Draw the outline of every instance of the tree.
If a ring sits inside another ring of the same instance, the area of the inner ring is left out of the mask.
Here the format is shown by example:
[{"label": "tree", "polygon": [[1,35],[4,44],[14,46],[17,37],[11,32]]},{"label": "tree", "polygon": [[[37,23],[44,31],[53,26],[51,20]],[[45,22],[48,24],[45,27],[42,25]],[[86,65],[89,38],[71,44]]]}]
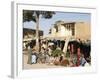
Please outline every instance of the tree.
[{"label": "tree", "polygon": [[[47,11],[39,11],[27,10],[23,10],[23,22],[29,21],[27,22],[32,21],[36,23],[36,45],[37,49],[36,47],[37,51],[38,53],[39,51],[39,18],[41,17],[47,19],[53,18],[52,17],[54,13],[55,15],[55,12]],[[40,15],[41,15],[41,16],[40,17]]]}]

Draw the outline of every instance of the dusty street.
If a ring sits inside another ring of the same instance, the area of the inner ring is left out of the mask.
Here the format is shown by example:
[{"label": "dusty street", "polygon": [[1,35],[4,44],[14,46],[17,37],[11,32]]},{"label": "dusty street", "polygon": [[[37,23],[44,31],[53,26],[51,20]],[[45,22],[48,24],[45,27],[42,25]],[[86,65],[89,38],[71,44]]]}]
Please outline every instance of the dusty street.
[{"label": "dusty street", "polygon": [[24,54],[23,57],[24,57],[23,64],[24,62],[23,67],[23,69],[33,69],[46,68],[60,68],[64,66],[56,66],[52,64],[41,64],[43,63],[39,64],[40,63],[34,64],[27,64],[28,56]]}]

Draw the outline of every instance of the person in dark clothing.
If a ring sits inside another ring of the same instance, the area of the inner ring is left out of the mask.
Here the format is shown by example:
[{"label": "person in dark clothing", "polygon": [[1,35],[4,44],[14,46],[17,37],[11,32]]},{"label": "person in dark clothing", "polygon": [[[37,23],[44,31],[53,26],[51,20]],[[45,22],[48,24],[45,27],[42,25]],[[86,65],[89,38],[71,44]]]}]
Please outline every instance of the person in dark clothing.
[{"label": "person in dark clothing", "polygon": [[32,56],[33,52],[32,51],[33,45],[32,40],[28,45],[28,62],[26,63],[31,64],[32,64]]},{"label": "person in dark clothing", "polygon": [[60,47],[60,40],[57,40],[57,46]]},{"label": "person in dark clothing", "polygon": [[59,43],[61,43],[60,47],[61,45],[61,50],[63,50],[65,43],[65,41],[63,40]]},{"label": "person in dark clothing", "polygon": [[63,56],[61,54],[59,61],[61,62],[63,60]]}]

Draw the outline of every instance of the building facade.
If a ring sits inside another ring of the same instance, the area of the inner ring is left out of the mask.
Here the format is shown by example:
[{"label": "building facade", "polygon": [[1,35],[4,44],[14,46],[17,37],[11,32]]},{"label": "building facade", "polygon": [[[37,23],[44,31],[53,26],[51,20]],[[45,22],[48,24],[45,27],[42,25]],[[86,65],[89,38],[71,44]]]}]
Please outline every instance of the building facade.
[{"label": "building facade", "polygon": [[61,38],[59,39],[63,38],[72,37],[72,36],[76,38],[86,39],[90,39],[91,37],[91,31],[90,24],[86,22],[71,22],[57,21],[54,25],[50,30],[49,37],[56,38]]},{"label": "building facade", "polygon": [[[23,40],[26,41],[32,40],[36,38],[36,30],[34,29],[23,28]],[[41,30],[39,30],[39,37],[43,36],[43,31]]]}]

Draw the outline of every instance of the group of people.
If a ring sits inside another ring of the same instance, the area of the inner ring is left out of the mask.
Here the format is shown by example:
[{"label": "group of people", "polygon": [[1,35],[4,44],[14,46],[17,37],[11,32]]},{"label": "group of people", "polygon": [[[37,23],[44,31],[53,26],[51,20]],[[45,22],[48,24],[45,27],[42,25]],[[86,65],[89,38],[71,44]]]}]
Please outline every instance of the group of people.
[{"label": "group of people", "polygon": [[40,50],[41,51],[37,52],[36,51],[31,45],[32,45],[32,41],[31,43],[28,49],[28,64],[32,64],[35,63],[33,64],[37,63],[42,64],[40,63],[45,64],[47,64],[60,65],[73,67],[78,66],[83,66],[90,65],[91,61],[90,56],[90,48],[91,50],[90,46],[91,48],[90,43],[90,41],[82,42],[79,38],[78,42],[77,40],[71,41],[69,41],[67,48],[66,46],[67,50],[66,53],[64,53],[58,56],[52,56],[52,51],[57,49],[63,51],[63,48],[65,43],[64,39],[63,41],[57,40],[42,40],[40,41],[41,47],[40,45]]},{"label": "group of people", "polygon": [[[72,66],[89,66],[91,64],[91,55],[90,55],[90,52],[91,52],[91,43],[90,40],[87,40],[87,41],[83,41],[79,39],[79,40],[73,40],[73,41],[71,41],[68,43],[68,47],[67,47],[67,56],[69,56],[70,61],[72,63]],[[69,54],[69,55],[68,55]]]}]

